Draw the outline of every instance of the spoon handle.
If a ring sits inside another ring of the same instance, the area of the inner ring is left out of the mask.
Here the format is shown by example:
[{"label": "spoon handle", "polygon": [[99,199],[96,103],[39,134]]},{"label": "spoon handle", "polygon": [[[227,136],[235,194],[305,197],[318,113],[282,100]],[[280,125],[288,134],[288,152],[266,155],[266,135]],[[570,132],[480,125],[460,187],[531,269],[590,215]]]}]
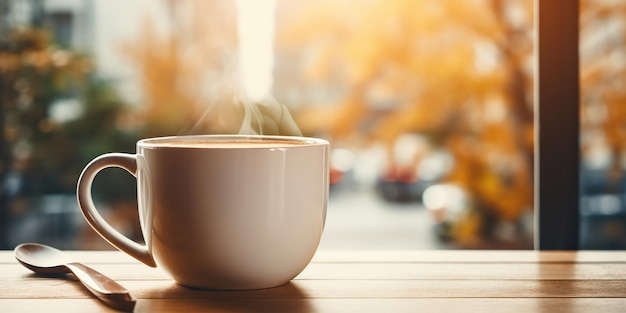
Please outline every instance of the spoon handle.
[{"label": "spoon handle", "polygon": [[130,295],[128,291],[122,286],[110,278],[91,268],[80,263],[74,262],[65,264],[66,268],[74,274],[81,282],[89,290],[102,301],[114,309],[125,311],[132,311],[135,304],[135,300]]}]

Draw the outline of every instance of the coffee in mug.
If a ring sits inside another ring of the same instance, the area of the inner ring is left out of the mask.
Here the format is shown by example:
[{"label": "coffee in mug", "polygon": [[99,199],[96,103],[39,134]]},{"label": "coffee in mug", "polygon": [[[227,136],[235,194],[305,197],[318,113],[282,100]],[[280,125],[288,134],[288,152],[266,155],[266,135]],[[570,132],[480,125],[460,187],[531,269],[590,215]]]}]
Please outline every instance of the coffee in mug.
[{"label": "coffee in mug", "polygon": [[[148,265],[161,267],[181,285],[201,288],[235,290],[267,288],[285,284],[296,276],[307,266],[317,249],[324,227],[328,197],[328,173],[329,143],[321,139],[301,137],[228,135],[204,135],[154,138],[138,141],[136,154],[110,153],[99,156],[87,165],[80,176],[77,187],[78,202],[85,218],[94,230],[115,247]],[[91,187],[97,172],[109,167],[121,167],[137,177],[138,209],[145,245],[132,241],[110,226],[98,212],[92,200]]]}]

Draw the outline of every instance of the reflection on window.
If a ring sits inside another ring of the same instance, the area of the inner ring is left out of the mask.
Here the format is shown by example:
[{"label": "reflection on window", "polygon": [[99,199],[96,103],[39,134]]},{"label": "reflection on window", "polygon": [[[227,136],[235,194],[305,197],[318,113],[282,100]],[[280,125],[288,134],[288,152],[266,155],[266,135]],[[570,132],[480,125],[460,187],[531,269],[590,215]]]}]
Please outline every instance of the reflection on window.
[{"label": "reflection on window", "polygon": [[[304,135],[328,138],[332,143],[331,198],[322,249],[502,248],[532,248],[533,228],[533,72],[533,0],[456,0],[292,1],[276,1],[272,95],[290,110]],[[20,241],[41,241],[72,248],[98,248],[107,246],[94,238],[81,217],[73,198],[76,179],[83,166],[98,154],[111,151],[133,152],[137,138],[164,135],[237,132],[241,126],[241,109],[231,103],[240,81],[238,69],[237,7],[234,0],[186,1],[136,1],[120,10],[126,1],[89,2],[74,1],[82,9],[64,10],[78,16],[62,17],[72,29],[14,25],[11,19],[1,19],[0,58],[3,133],[0,175],[4,184],[0,214],[3,247],[10,248]],[[616,150],[618,138],[605,129],[613,126],[620,135],[618,107],[604,104],[611,99],[619,103],[618,87],[609,100],[598,89],[619,85],[619,75],[601,76],[583,68],[583,89],[588,90],[583,148],[586,165],[597,166]],[[107,207],[108,219],[129,234],[137,236],[133,177],[113,171],[99,175],[94,188]],[[70,44],[58,44],[77,29],[93,31],[89,57]],[[587,210],[614,211],[623,201],[602,193],[602,198],[590,198]],[[589,59],[600,60],[599,56],[616,54],[590,40]],[[583,2],[600,14],[620,16],[617,10],[599,8],[618,4]],[[589,29],[623,28],[619,21],[602,26],[588,18]],[[7,13],[21,1],[0,0]],[[593,36],[597,42],[614,42],[602,36]],[[618,55],[603,62],[621,62]],[[603,184],[610,181],[598,173]]]}]

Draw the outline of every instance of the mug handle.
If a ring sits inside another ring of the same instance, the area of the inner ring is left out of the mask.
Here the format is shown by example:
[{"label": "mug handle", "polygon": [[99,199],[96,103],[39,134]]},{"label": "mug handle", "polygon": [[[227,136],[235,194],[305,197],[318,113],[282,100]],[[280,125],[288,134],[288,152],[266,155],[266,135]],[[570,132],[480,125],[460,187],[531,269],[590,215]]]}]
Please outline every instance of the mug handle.
[{"label": "mug handle", "polygon": [[118,167],[127,171],[131,174],[136,177],[137,169],[137,156],[132,154],[118,153],[108,153],[100,156],[91,161],[84,169],[79,178],[77,186],[77,197],[78,203],[83,215],[91,227],[103,238],[116,248],[126,253],[147,265],[152,267],[156,267],[156,263],[147,245],[142,245],[130,239],[122,234],[110,225],[101,215],[96,208],[92,199],[91,189],[93,181],[98,172],[109,167]]}]

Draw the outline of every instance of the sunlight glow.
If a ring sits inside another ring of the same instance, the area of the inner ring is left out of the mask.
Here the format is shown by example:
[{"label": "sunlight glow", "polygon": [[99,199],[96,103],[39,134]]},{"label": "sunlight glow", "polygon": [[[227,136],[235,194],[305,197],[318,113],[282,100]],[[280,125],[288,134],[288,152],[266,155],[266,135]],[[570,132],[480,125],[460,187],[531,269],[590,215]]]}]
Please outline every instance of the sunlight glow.
[{"label": "sunlight glow", "polygon": [[238,16],[239,58],[240,71],[244,93],[253,101],[260,102],[268,96],[273,82],[272,74],[273,66],[274,23],[276,2],[273,0],[260,1],[256,0],[237,0]]}]

